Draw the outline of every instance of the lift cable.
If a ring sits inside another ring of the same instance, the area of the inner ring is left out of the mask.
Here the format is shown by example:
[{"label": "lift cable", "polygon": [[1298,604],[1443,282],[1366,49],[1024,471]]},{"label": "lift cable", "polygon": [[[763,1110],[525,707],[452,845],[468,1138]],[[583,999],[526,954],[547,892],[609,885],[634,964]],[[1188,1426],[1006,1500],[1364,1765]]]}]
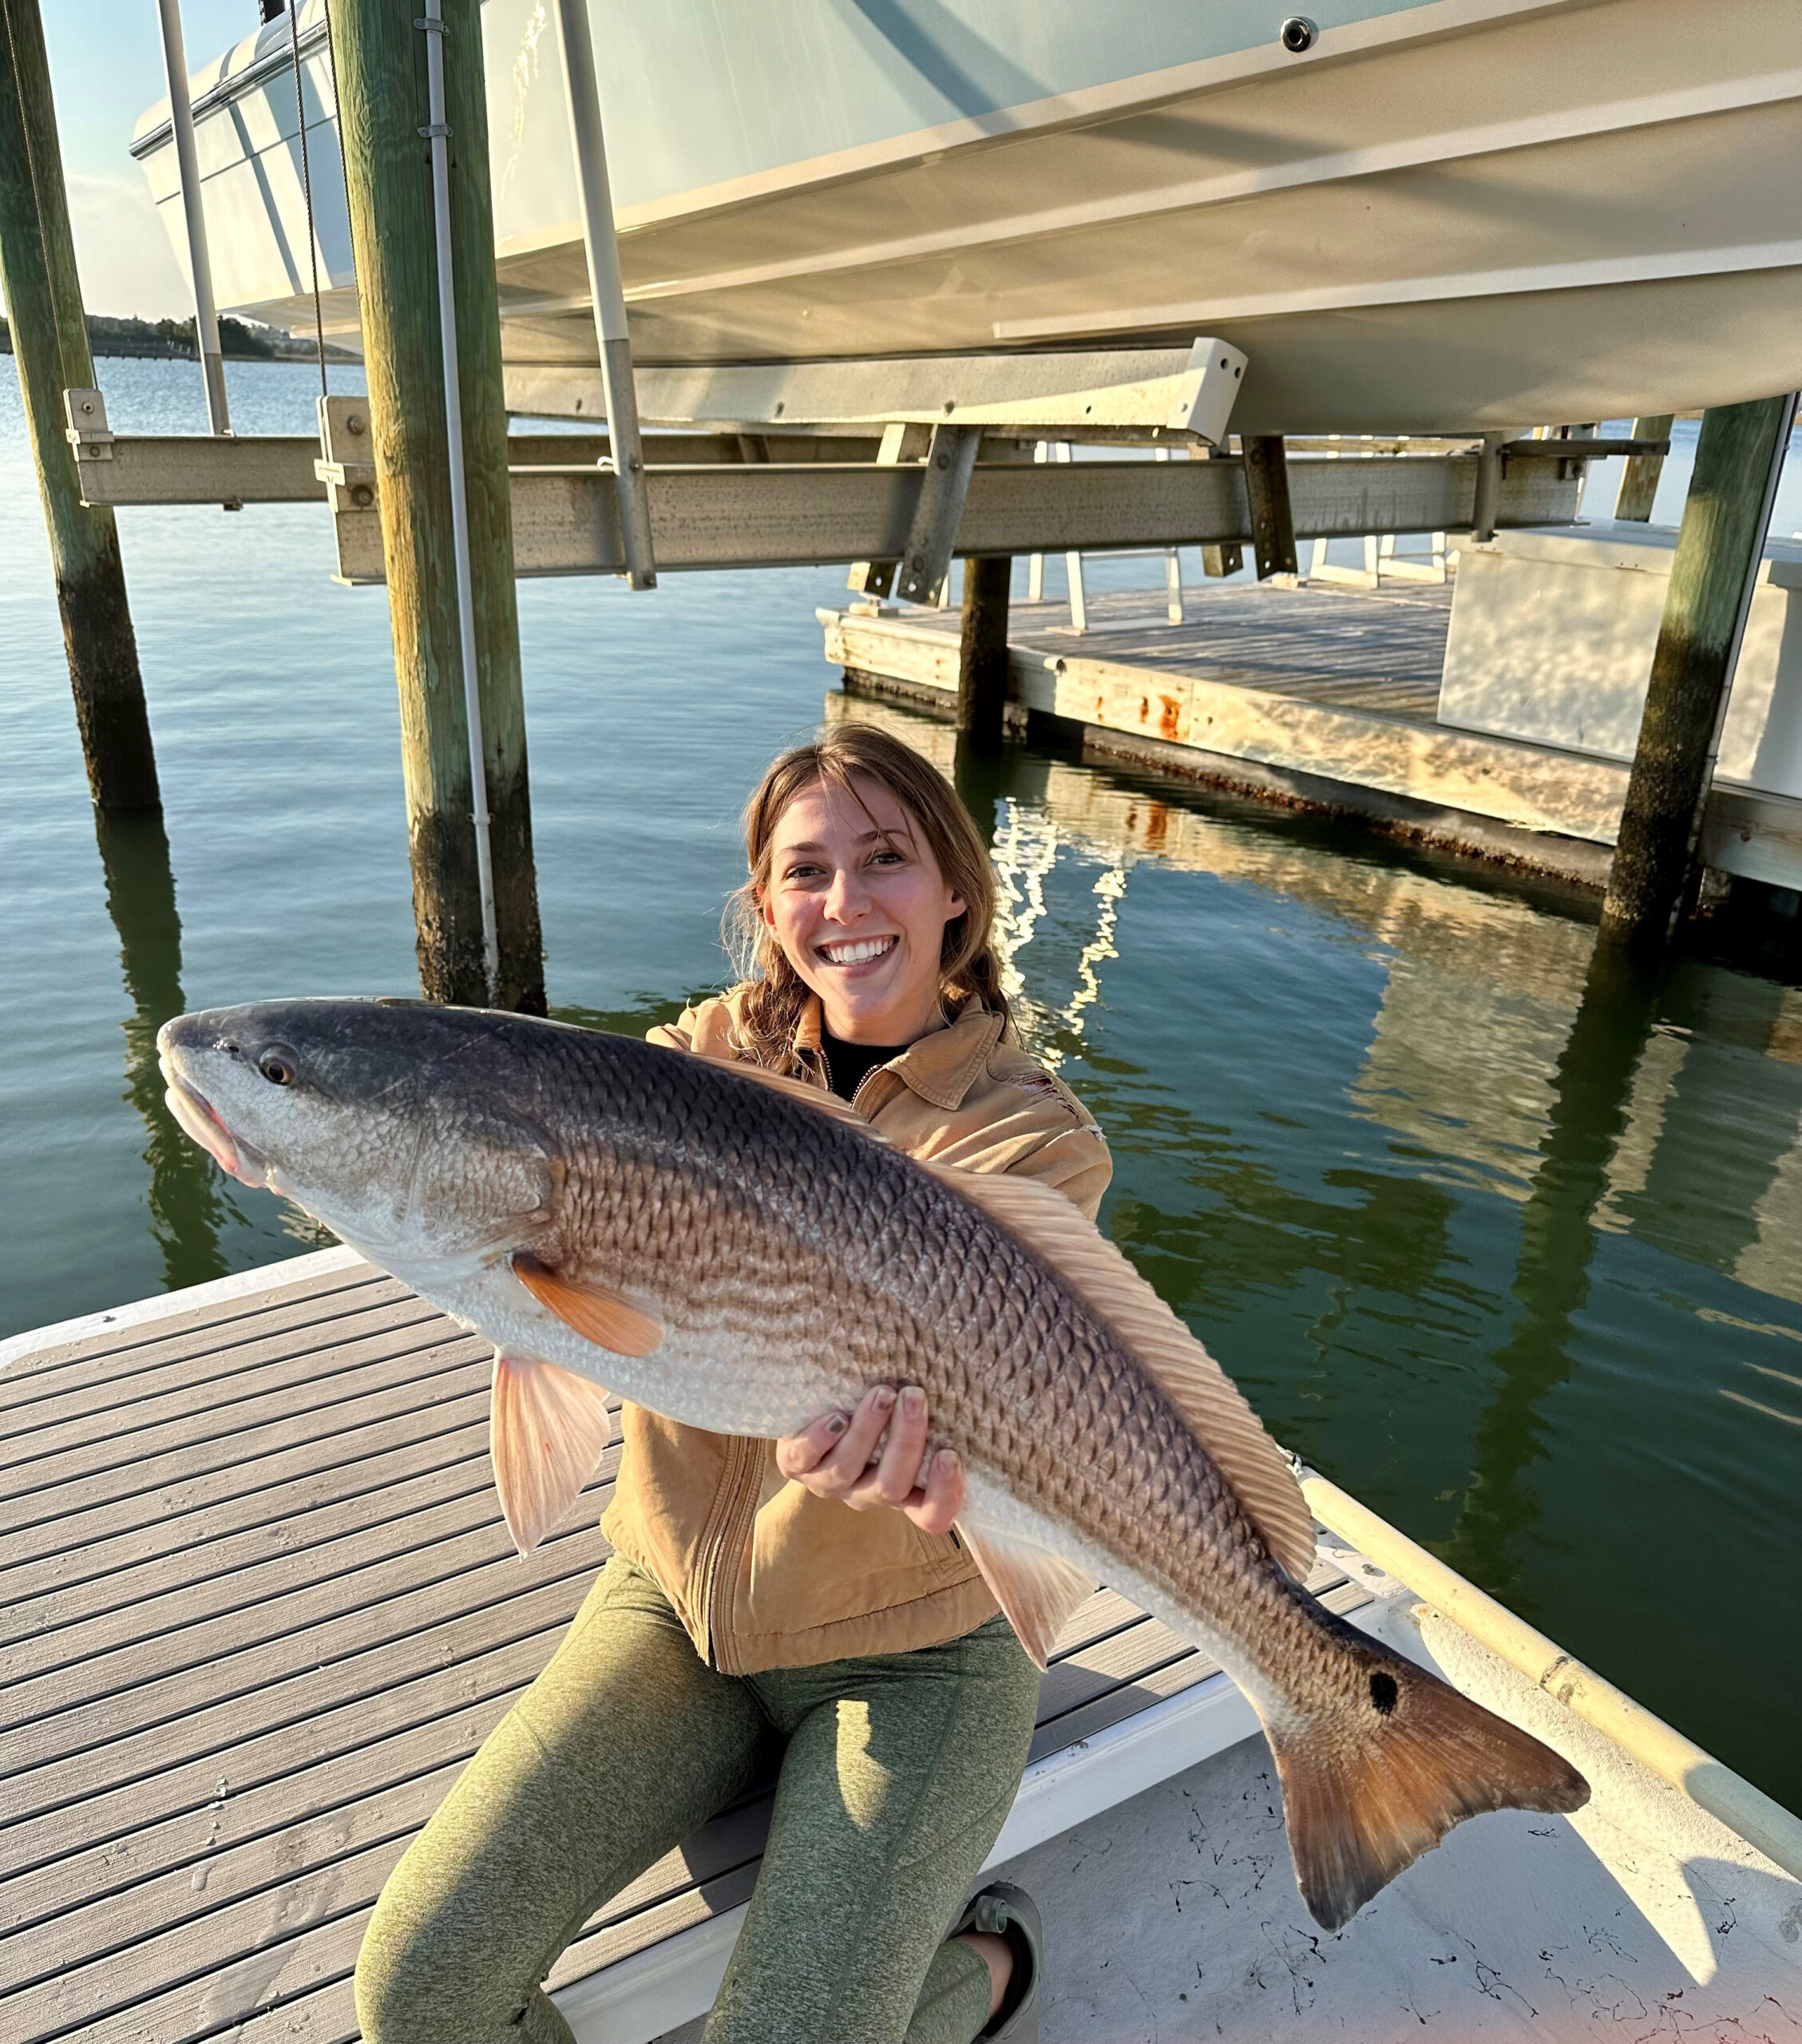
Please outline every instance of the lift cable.
[{"label": "lift cable", "polygon": [[[288,6],[302,176],[315,320],[317,358],[322,398],[329,396],[323,332],[318,255],[303,85],[303,74],[298,22],[300,0],[289,0]],[[328,65],[332,77],[335,101],[336,94],[335,69],[331,38],[329,0],[322,0]]]}]

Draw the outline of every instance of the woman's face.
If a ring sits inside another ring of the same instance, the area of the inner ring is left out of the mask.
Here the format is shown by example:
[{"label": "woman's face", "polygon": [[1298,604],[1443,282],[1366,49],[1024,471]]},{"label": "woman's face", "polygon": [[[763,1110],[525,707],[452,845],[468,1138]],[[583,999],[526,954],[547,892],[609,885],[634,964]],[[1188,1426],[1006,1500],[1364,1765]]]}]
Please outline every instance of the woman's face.
[{"label": "woman's face", "polygon": [[909,1043],[927,1031],[937,1012],[944,930],[967,906],[949,888],[913,818],[879,782],[858,775],[854,794],[816,782],[792,798],[773,831],[768,881],[760,899],[764,917],[796,972],[821,997],[828,1028],[842,1040],[884,1044]]}]

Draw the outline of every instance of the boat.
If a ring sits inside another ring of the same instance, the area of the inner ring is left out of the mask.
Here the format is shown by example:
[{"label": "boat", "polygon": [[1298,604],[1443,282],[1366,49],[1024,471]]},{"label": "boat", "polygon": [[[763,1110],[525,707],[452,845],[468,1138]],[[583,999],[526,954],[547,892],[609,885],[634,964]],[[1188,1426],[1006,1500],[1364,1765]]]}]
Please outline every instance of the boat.
[{"label": "boat", "polygon": [[[1642,417],[1762,397],[1802,384],[1802,10],[1772,0],[1317,0],[1318,22],[1238,0],[1098,10],[1079,0],[790,1],[778,14],[752,0],[674,0],[655,10],[588,0],[635,358],[642,365],[697,366],[1181,345],[1207,334],[1242,348],[1252,363],[1233,424],[1244,433],[1507,431],[1531,422]],[[315,321],[291,39],[299,33],[324,334],[354,345],[357,314],[323,0],[301,0],[296,18],[279,18],[202,68],[192,81],[216,287],[221,308],[307,331]],[[601,395],[557,43],[543,0],[486,0],[482,29],[509,406],[545,415],[596,416]],[[166,101],[140,120],[132,148],[185,265],[176,159]]]},{"label": "boat", "polygon": [[[139,2044],[355,2042],[350,1973],[371,1902],[402,1850],[518,1689],[542,1667],[606,1553],[595,1522],[617,1466],[611,1452],[566,1523],[527,1561],[514,1555],[488,1478],[488,1349],[347,1249],[335,1247],[0,1341],[0,1399],[15,1451],[0,1467],[0,1572],[6,1576],[8,1824],[0,1842],[0,2036]],[[1305,1474],[1303,1489],[1321,1529],[1313,1586],[1332,1609],[1564,1753],[1592,1784],[1591,1803],[1570,1818],[1504,1812],[1459,1828],[1336,1934],[1318,1931],[1293,1884],[1275,1773],[1250,1705],[1210,1658],[1104,1589],[1071,1616],[1044,1681],[1032,1761],[989,1862],[1036,1896],[1048,1925],[1045,2044],[1154,2037],[1442,2038],[1802,2038],[1802,1823],[1326,1480]],[[698,1832],[584,1923],[547,1983],[579,2044],[652,2044],[707,2011],[745,1917],[770,1808],[766,1788]]]}]

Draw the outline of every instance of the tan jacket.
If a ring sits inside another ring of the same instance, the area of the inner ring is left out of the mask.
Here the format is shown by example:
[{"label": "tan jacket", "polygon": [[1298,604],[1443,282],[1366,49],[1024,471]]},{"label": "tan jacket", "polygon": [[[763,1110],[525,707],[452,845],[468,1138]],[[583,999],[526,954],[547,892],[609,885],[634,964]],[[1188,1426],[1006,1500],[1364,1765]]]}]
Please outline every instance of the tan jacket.
[{"label": "tan jacket", "polygon": [[[773,1442],[732,1437],[676,1424],[628,1404],[624,1409],[624,1453],[615,1496],[601,1528],[615,1548],[657,1579],[708,1662],[734,1674],[915,1649],[958,1638],[999,1609],[972,1560],[952,1535],[926,1535],[897,1509],[857,1511],[815,1495],[777,1471]],[[865,1075],[853,1103],[897,1148],[974,1169],[1023,1173],[1056,1186],[1093,1218],[1111,1173],[1102,1134],[1071,1092],[1026,1056],[1000,1018],[971,1003],[953,1020]],[[743,988],[686,1011],[677,1024],[650,1031],[651,1041],[729,1058],[745,1056],[734,1027]],[[798,1060],[813,1082],[827,1087],[816,1000],[796,1033]]]}]

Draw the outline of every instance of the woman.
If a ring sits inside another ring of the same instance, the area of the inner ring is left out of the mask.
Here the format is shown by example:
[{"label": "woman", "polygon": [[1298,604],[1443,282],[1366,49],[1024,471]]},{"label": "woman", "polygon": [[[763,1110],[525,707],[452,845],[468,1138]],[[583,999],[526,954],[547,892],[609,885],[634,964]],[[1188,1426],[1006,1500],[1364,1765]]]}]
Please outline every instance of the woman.
[{"label": "woman", "polygon": [[[1021,2041],[1036,2034],[1037,1918],[1017,1890],[989,1889],[952,1923],[1013,1800],[1035,1721],[1038,1676],[952,1531],[964,1491],[955,1456],[929,1451],[930,1417],[918,1387],[885,1385],[778,1444],[715,1436],[626,1406],[621,1471],[603,1527],[615,1551],[549,1666],[485,1744],[384,1888],[358,1959],[356,1999],[368,2044],[568,2044],[570,2033],[539,1983],[590,1915],[781,1760],[769,1840],[744,1927],[705,2032],[708,2044],[968,2044],[980,2034]],[[850,723],[775,762],[745,812],[749,878],[733,906],[755,974],[651,1036],[668,1046],[787,1071],[853,1101],[893,1144],[916,1155],[1044,1178],[1093,1216],[1111,1171],[1103,1139],[1073,1095],[1026,1057],[1012,1037],[990,941],[996,892],[986,850],[950,786],[926,762],[875,727]]]}]

